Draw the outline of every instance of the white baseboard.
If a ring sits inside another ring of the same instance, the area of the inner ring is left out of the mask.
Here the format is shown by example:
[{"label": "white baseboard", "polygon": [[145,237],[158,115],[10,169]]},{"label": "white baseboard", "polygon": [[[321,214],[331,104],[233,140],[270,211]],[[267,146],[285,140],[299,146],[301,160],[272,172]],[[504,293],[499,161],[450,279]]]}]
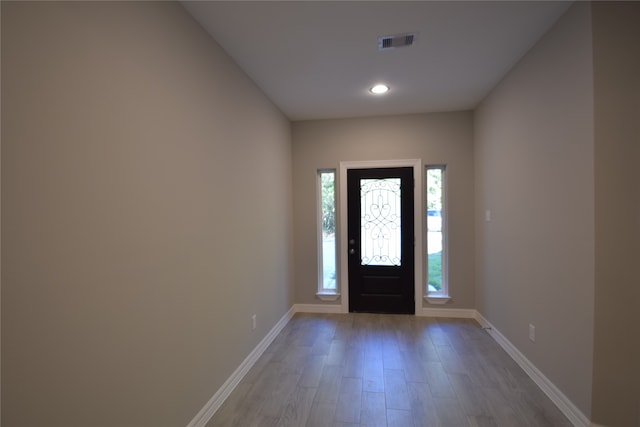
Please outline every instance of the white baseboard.
[{"label": "white baseboard", "polygon": [[[433,317],[465,318],[474,319],[476,318],[476,310],[472,309],[455,309],[433,308],[423,308],[416,312],[416,316]],[[322,314],[326,313],[333,314],[344,313],[342,306],[333,304],[294,304],[295,312],[306,313],[317,313]]]},{"label": "white baseboard", "polygon": [[336,314],[343,313],[342,305],[330,304],[295,304],[293,307],[296,313],[298,312],[303,313],[323,313]]},{"label": "white baseboard", "polygon": [[487,331],[490,335],[511,357],[552,401],[574,426],[579,427],[587,427],[591,426],[590,420],[531,362],[499,331],[486,319],[480,313],[476,311],[476,319]]},{"label": "white baseboard", "polygon": [[192,420],[186,427],[204,427],[210,420],[231,393],[248,372],[258,359],[292,318],[295,313],[295,306],[292,306],[290,310],[285,314],[231,375],[220,388]]},{"label": "white baseboard", "polygon": [[428,308],[424,307],[416,313],[417,316],[428,317],[436,317],[459,318],[465,318],[476,319],[476,310],[472,309],[434,308]]}]

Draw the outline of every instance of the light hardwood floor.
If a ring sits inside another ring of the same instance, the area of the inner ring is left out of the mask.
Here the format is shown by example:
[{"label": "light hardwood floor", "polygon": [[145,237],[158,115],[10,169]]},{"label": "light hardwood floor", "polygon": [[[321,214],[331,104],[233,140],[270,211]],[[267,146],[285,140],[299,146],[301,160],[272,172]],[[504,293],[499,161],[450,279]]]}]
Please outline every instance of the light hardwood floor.
[{"label": "light hardwood floor", "polygon": [[474,320],[429,318],[402,315],[356,314],[327,315],[319,314],[297,314],[282,331],[210,421],[206,427],[229,426],[322,426],[400,426],[449,426],[453,427],[476,426],[571,426],[570,422],[519,367]]}]

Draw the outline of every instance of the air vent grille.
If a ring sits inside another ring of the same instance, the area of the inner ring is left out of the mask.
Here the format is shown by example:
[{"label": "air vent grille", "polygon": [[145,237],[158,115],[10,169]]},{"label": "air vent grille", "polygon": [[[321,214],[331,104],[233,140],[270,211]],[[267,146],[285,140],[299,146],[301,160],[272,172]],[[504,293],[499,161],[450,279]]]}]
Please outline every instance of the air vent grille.
[{"label": "air vent grille", "polygon": [[378,50],[385,50],[397,48],[402,47],[410,46],[414,44],[416,40],[416,33],[405,33],[393,35],[383,36],[378,38]]}]

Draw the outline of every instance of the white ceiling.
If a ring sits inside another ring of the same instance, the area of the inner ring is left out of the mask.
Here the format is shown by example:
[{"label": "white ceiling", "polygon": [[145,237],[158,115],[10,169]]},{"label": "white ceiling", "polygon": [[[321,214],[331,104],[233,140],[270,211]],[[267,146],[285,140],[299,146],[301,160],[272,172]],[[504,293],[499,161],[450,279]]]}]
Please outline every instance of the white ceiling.
[{"label": "white ceiling", "polygon": [[[184,1],[183,5],[269,97],[292,120],[299,120],[462,110],[473,109],[569,7],[570,2],[478,1],[408,1],[256,1]],[[379,52],[377,45],[378,36],[417,31],[417,42],[412,46]],[[384,82],[392,88],[385,96],[373,96],[367,90],[376,82]]]}]

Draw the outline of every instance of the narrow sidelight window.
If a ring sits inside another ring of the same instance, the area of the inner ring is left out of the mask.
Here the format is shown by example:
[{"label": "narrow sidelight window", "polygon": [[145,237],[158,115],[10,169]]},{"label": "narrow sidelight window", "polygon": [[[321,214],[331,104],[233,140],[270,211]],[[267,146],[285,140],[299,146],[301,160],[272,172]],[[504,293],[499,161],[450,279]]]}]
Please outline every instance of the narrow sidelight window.
[{"label": "narrow sidelight window", "polygon": [[447,296],[448,294],[446,262],[447,258],[447,250],[446,205],[445,201],[446,193],[446,181],[445,166],[427,166],[425,171],[426,181],[426,205],[427,209],[426,213],[427,245],[427,295],[438,295]]},{"label": "narrow sidelight window", "polygon": [[318,173],[317,183],[318,201],[318,240],[319,244],[318,253],[318,289],[319,293],[337,293],[336,248],[336,193],[335,188],[336,170],[320,170]]}]

